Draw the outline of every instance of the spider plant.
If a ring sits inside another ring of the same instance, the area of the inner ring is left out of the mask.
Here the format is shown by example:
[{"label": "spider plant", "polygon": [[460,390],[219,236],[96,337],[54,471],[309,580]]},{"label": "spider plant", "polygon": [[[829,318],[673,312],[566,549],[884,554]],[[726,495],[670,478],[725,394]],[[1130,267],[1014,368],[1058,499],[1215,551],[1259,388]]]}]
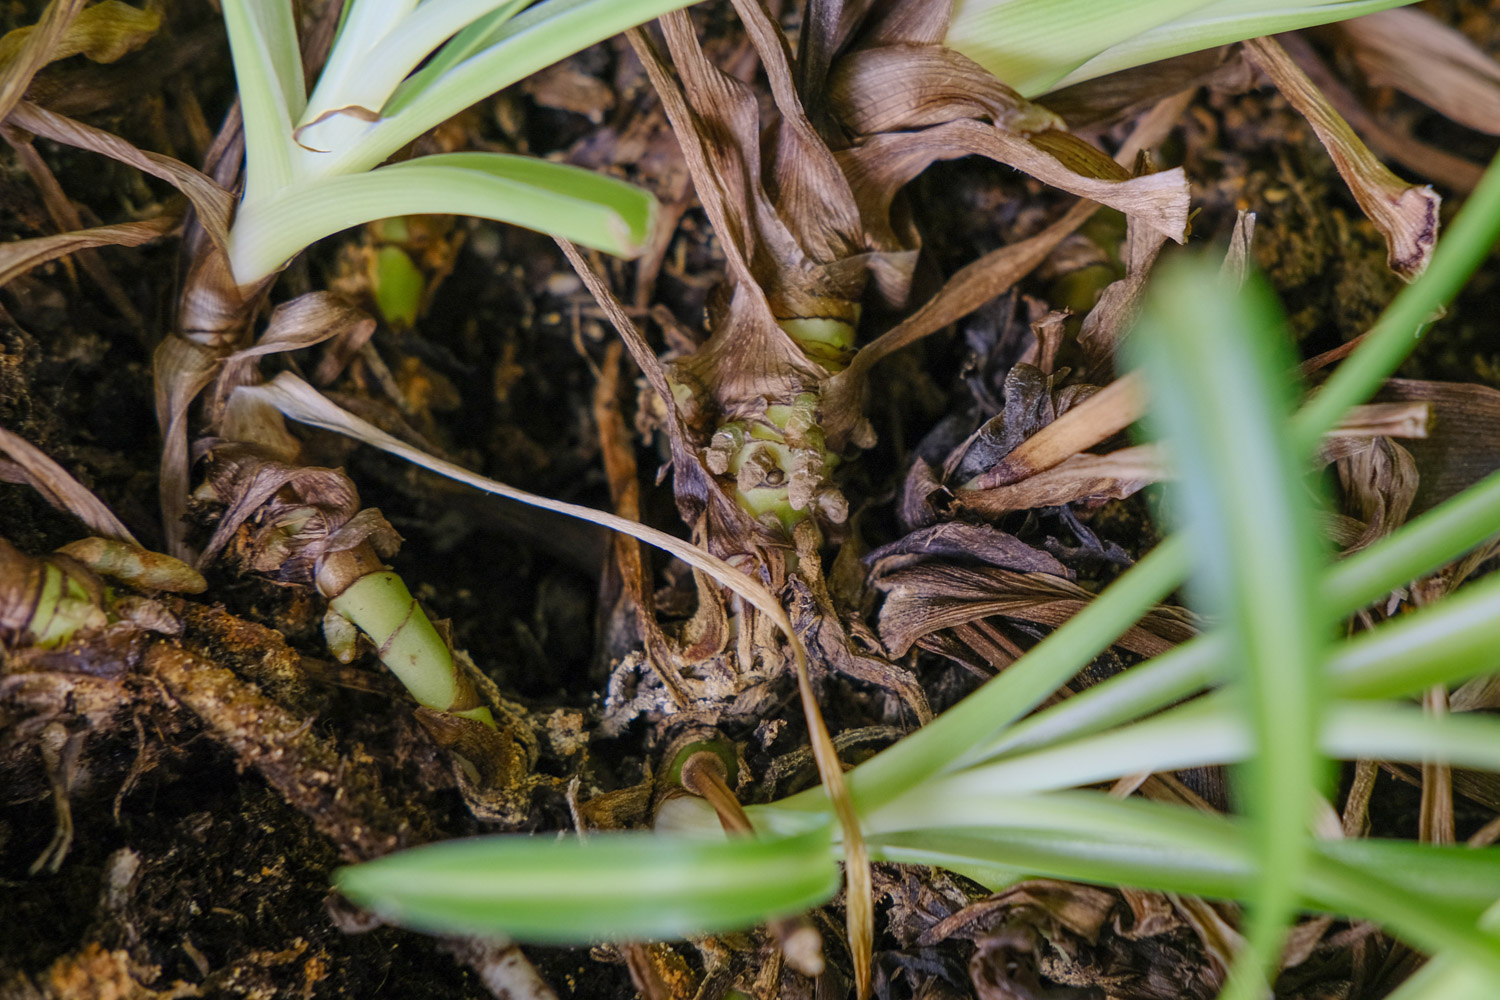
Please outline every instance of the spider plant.
[{"label": "spider plant", "polygon": [[[1308,833],[1311,804],[1329,785],[1324,759],[1441,760],[1460,766],[1500,770],[1500,723],[1488,717],[1428,715],[1406,698],[1495,669],[1490,651],[1500,634],[1500,582],[1492,579],[1343,642],[1332,642],[1339,620],[1500,533],[1500,472],[1370,547],[1334,563],[1310,530],[1318,505],[1301,472],[1318,440],[1350,406],[1369,395],[1412,347],[1437,306],[1451,299],[1500,232],[1500,166],[1493,166],[1422,277],[1403,291],[1360,347],[1296,414],[1291,412],[1284,382],[1287,352],[1276,304],[1264,291],[1228,296],[1201,263],[1165,273],[1133,340],[1152,385],[1155,424],[1179,458],[1186,525],[1070,621],[943,717],[847,773],[848,790],[873,859],[950,868],[995,888],[1030,874],[1247,901],[1249,941],[1227,987],[1237,998],[1259,994],[1291,912],[1306,908],[1373,921],[1440,959],[1403,989],[1402,1000],[1478,994],[1500,974],[1500,942],[1493,909],[1500,896],[1500,852],[1397,841],[1314,839]],[[339,872],[341,891],[392,919],[427,931],[500,933],[546,941],[638,940],[708,933],[797,910],[830,898],[841,843],[828,798],[818,787],[747,811],[758,836],[724,839],[702,800],[679,798],[658,819],[658,832],[542,842],[523,837],[480,838],[425,847]],[[1197,554],[1189,595],[1216,623],[1209,633],[1090,690],[1027,716],[1149,607],[1181,582]],[[1243,816],[1230,817],[1077,789],[1125,775],[1213,763],[1237,764]]]},{"label": "spider plant", "polygon": [[476,152],[431,155],[379,166],[424,132],[491,94],[579,50],[683,4],[683,0],[489,0],[474,3],[451,0],[349,0],[327,61],[310,94],[305,84],[290,0],[268,3],[229,0],[224,5],[244,120],[247,167],[245,188],[229,235],[228,250],[235,277],[244,285],[261,279],[317,238],[375,219],[425,213],[476,215],[538,229],[621,255],[637,253],[651,225],[656,202],[642,190],[596,173],[532,157]]}]

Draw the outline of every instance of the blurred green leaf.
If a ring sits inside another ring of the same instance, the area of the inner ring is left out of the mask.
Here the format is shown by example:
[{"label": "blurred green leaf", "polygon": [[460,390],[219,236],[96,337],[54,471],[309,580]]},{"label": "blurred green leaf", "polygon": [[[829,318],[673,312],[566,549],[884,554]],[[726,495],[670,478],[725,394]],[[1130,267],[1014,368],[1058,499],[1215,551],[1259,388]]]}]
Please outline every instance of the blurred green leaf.
[{"label": "blurred green leaf", "polygon": [[424,846],[337,871],[336,885],[347,897],[397,923],[432,933],[503,934],[527,941],[582,944],[598,940],[660,940],[742,929],[772,918],[794,914],[826,902],[838,888],[839,874],[831,844],[830,826],[799,835],[708,840],[639,833],[596,833],[587,839],[515,836],[480,837]]},{"label": "blurred green leaf", "polygon": [[[1201,259],[1173,259],[1158,268],[1146,310],[1125,347],[1144,368],[1151,388],[1150,424],[1167,443],[1179,475],[1176,492],[1199,550],[1190,593],[1199,609],[1224,622],[1228,675],[1239,683],[1256,750],[1244,769],[1244,799],[1255,825],[1261,873],[1248,926],[1249,950],[1264,969],[1273,963],[1305,860],[1306,827],[1313,797],[1324,775],[1316,743],[1322,699],[1323,658],[1333,620],[1315,584],[1323,574],[1309,491],[1289,425],[1292,401],[1285,373],[1295,368],[1277,302],[1254,275],[1238,295],[1218,278],[1218,264]],[[1230,993],[1243,998],[1256,987],[1248,969],[1231,979]]]}]

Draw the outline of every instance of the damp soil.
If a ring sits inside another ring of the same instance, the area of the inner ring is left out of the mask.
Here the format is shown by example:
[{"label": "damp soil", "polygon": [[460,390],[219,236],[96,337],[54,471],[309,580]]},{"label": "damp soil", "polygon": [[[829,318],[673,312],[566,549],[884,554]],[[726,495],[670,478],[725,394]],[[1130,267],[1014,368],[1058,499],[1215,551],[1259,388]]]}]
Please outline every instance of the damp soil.
[{"label": "damp soil", "polygon": [[[330,892],[332,870],[361,853],[356,821],[397,844],[469,836],[495,827],[471,814],[401,693],[368,657],[347,669],[332,662],[320,639],[321,606],[304,590],[214,569],[183,640],[248,691],[302,722],[316,746],[359,772],[338,818],[321,817],[152,677],[138,671],[72,676],[0,716],[0,997],[483,997],[491,993],[449,943],[374,923]],[[571,829],[566,787],[576,777],[587,797],[617,794],[623,821],[641,821],[638,790],[661,752],[645,723],[606,735],[598,730],[618,649],[610,626],[620,587],[607,536],[589,527],[493,501],[331,438],[307,438],[316,462],[343,468],[405,538],[392,564],[541,736],[527,830]],[[600,508],[611,504],[591,403],[612,335],[548,239],[488,223],[459,219],[448,231],[447,273],[414,327],[380,326],[373,341],[408,403],[407,424],[448,458],[533,492]],[[150,351],[169,326],[181,262],[175,241],[100,253],[140,318],[127,319],[82,269],[64,259],[0,288],[0,424],[38,445],[111,506],[147,546],[160,545]],[[1163,165],[1183,164],[1194,183],[1193,244],[1222,246],[1243,206],[1260,212],[1254,256],[1284,302],[1305,357],[1329,350],[1361,332],[1400,286],[1386,267],[1384,250],[1303,121],[1271,92],[1200,95],[1159,154]],[[849,467],[843,484],[858,526],[842,543],[867,550],[900,537],[897,507],[911,458],[935,435],[969,434],[981,418],[973,382],[1018,359],[1027,335],[1028,298],[1056,306],[1085,301],[1117,273],[1123,221],[1104,212],[1018,289],[884,365],[870,415],[880,442]],[[140,144],[196,163],[203,151],[196,115],[216,128],[233,92],[210,8],[171,11],[162,36],[112,68],[70,60],[44,71],[36,86],[51,94],[92,85],[90,105],[72,113]],[[992,164],[971,160],[934,166],[907,193],[926,242],[919,286],[928,290],[979,254],[1037,231],[1067,200]],[[660,118],[618,43],[573,58],[567,67],[609,100],[581,111],[547,87],[518,87],[467,113],[459,127],[491,148],[592,158],[604,133]],[[970,996],[970,941],[920,945],[920,936],[976,892],[946,874],[885,869],[877,984],[889,995]],[[1499,268],[1494,261],[1474,280],[1404,374],[1500,386]],[[1151,489],[1124,502],[1010,515],[997,525],[1028,541],[1138,556],[1157,541],[1158,494]],[[688,207],[652,291],[654,343],[697,328],[723,262],[701,211]],[[40,142],[41,154],[84,215],[114,220],[169,196],[166,188],[101,158]],[[635,992],[621,956],[605,949],[527,949],[540,973],[562,997],[627,997]],[[729,735],[746,743],[751,771],[782,776],[780,794],[813,780],[812,768],[791,766],[802,728],[790,685],[770,716]],[[87,532],[24,486],[0,481],[0,535],[27,553],[44,553]],[[0,150],[0,240],[34,237],[52,230],[16,157]],[[367,233],[331,239],[288,270],[273,300],[342,279]],[[79,749],[65,782],[73,841],[57,870],[30,870],[55,838],[59,787],[40,747],[47,731]],[[882,698],[844,680],[821,689],[834,731],[890,726]],[[935,711],[952,704],[980,683],[973,672],[925,651],[908,660]],[[636,437],[645,520],[682,534],[667,486],[653,485],[665,453],[656,441]],[[1416,791],[1388,775],[1373,817],[1386,833],[1411,835]],[[692,576],[659,566],[660,603],[668,612],[691,598]],[[1078,582],[1095,590],[1120,572],[1122,559],[1081,560]],[[669,185],[659,156],[619,168],[647,185]],[[1138,955],[1141,965],[1204,962],[1189,941],[1172,941],[1191,954]],[[1479,4],[1448,4],[1474,33],[1493,23]],[[834,965],[843,969],[834,915],[822,921]],[[372,381],[337,384],[347,398],[379,397]],[[1483,161],[1494,143],[1464,135],[1464,151]],[[715,10],[711,24],[732,51],[732,20]],[[885,729],[851,748],[851,760],[891,737]],[[3,27],[31,23],[23,4],[9,6]],[[194,507],[200,542],[218,511]],[[635,391],[628,371],[620,402],[633,415]],[[1128,655],[1095,665],[1103,673],[1128,668]],[[694,972],[701,958],[684,947],[680,959]]]}]

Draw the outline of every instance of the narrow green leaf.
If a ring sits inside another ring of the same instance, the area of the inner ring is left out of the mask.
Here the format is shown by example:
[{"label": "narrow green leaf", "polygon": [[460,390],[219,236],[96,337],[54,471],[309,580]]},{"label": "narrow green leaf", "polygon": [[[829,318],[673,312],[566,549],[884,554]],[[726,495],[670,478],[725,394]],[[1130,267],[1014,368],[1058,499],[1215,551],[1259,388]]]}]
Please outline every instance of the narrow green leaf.
[{"label": "narrow green leaf", "polygon": [[489,153],[457,153],[423,157],[356,175],[328,178],[290,187],[273,198],[243,203],[231,233],[230,254],[236,278],[244,283],[270,273],[315,240],[375,219],[414,214],[460,214],[489,218],[568,238],[585,245],[629,258],[641,251],[655,220],[657,203],[646,191],[595,172],[529,157]]},{"label": "narrow green leaf", "polygon": [[1029,97],[1068,85],[1178,55],[1263,35],[1309,27],[1407,4],[1416,0],[1182,0],[1137,0],[1131,4],[1112,0],[957,0],[945,42]]},{"label": "narrow green leaf", "polygon": [[[1217,281],[1218,264],[1178,259],[1159,269],[1146,311],[1126,346],[1143,364],[1152,390],[1151,424],[1168,443],[1180,475],[1177,492],[1199,549],[1191,594],[1206,612],[1224,621],[1232,676],[1237,677],[1255,739],[1255,752],[1246,765],[1244,800],[1254,821],[1260,877],[1248,927],[1248,954],[1263,970],[1273,964],[1305,861],[1306,822],[1323,770],[1316,749],[1324,649],[1333,622],[1315,585],[1322,573],[1312,513],[1288,419],[1292,408],[1284,373],[1294,368],[1276,301],[1254,277],[1238,297]],[[1231,977],[1230,995],[1250,997],[1256,978],[1248,968]]]},{"label": "narrow green leaf", "polygon": [[304,121],[342,107],[356,106],[379,112],[404,78],[445,42],[475,22],[498,25],[526,6],[531,0],[427,0],[401,16],[387,20],[359,38],[341,38],[310,99]]},{"label": "narrow green leaf", "polygon": [[[1109,781],[1132,774],[1231,764],[1247,760],[1254,745],[1250,732],[1235,703],[1235,691],[1217,693],[1105,733],[1059,742],[1046,748],[1017,753],[960,772],[933,779],[923,791],[925,806],[914,807],[908,795],[865,817],[873,829],[890,829],[891,817],[912,816],[925,825],[932,805],[927,795],[961,803],[946,813],[942,825],[957,825],[965,803],[991,796],[1044,792]],[[1462,767],[1500,771],[1500,720],[1480,715],[1431,716],[1412,706],[1392,703],[1334,702],[1326,708],[1318,745],[1326,755],[1343,759],[1372,759],[1415,762],[1441,759]]]},{"label": "narrow green leaf", "polygon": [[[1034,875],[1254,901],[1264,874],[1254,860],[1253,844],[1236,822],[1183,808],[1138,800],[1121,800],[1099,793],[1069,792],[1019,797],[999,797],[970,804],[973,815],[984,814],[983,826],[870,833],[871,857],[906,863],[1024,868]],[[1332,840],[1312,844],[1315,859],[1300,875],[1295,895],[1304,907],[1376,921],[1429,952],[1450,949],[1500,977],[1500,937],[1474,927],[1479,915],[1500,895],[1500,849],[1439,848],[1406,842]]]},{"label": "narrow green leaf", "polygon": [[1409,696],[1436,684],[1453,683],[1500,669],[1500,576],[1491,576],[1470,585],[1432,605],[1394,619],[1341,643],[1329,666],[1333,690],[1345,697],[1376,699]]},{"label": "narrow green leaf", "polygon": [[347,897],[394,922],[430,933],[501,934],[537,943],[582,944],[600,940],[627,941],[660,940],[743,929],[773,918],[794,914],[826,902],[836,892],[840,878],[831,845],[830,826],[800,836],[703,840],[638,833],[602,833],[585,839],[517,836],[478,837],[424,846],[336,872],[336,885]]},{"label": "narrow green leaf", "polygon": [[236,75],[245,132],[247,167],[247,198],[278,190],[291,181],[293,171],[290,150],[292,123],[299,118],[305,105],[306,94],[294,21],[289,0],[223,0],[223,10]]},{"label": "narrow green leaf", "polygon": [[420,72],[393,94],[380,121],[367,126],[354,144],[331,152],[321,168],[325,174],[347,174],[373,167],[430,128],[501,89],[576,52],[669,11],[687,6],[690,0],[544,0],[500,26],[494,42],[435,77]]},{"label": "narrow green leaf", "polygon": [[[1088,663],[1176,586],[1186,571],[1190,552],[1185,538],[1177,536],[1161,544],[1111,586],[1019,660],[937,719],[848,773],[849,791],[861,813],[878,808],[939,773],[969,763],[990,736],[1035,708]],[[781,811],[816,811],[826,808],[826,797],[816,787],[773,805]]]}]

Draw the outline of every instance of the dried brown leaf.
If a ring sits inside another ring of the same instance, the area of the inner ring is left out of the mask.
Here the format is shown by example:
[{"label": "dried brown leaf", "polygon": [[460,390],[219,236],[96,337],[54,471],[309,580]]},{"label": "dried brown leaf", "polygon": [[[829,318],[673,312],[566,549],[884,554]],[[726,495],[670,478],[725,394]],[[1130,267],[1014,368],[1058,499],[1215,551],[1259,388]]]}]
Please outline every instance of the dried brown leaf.
[{"label": "dried brown leaf", "polygon": [[1338,459],[1336,468],[1347,512],[1365,524],[1359,538],[1345,548],[1349,550],[1360,549],[1389,534],[1403,524],[1415,498],[1419,483],[1416,463],[1409,451],[1386,437],[1375,437],[1364,441],[1359,449]]},{"label": "dried brown leaf", "polygon": [[177,231],[182,221],[182,215],[169,212],[146,220],[103,226],[0,244],[0,286],[44,263],[83,249],[106,246],[137,246]]},{"label": "dried brown leaf", "polygon": [[1146,402],[1144,382],[1135,372],[1115,380],[1024,440],[995,465],[965,484],[967,490],[987,490],[1012,484],[1058,465],[1066,459],[1124,430],[1144,414]]},{"label": "dried brown leaf", "polygon": [[[1451,845],[1456,842],[1454,805],[1453,768],[1444,761],[1424,760],[1422,764],[1422,789],[1419,811],[1419,840],[1424,843]],[[1436,686],[1423,694],[1423,713],[1434,716],[1446,715],[1449,710],[1449,695],[1446,686]]]},{"label": "dried brown leaf", "polygon": [[1121,499],[1132,495],[1145,486],[1169,477],[1170,469],[1158,447],[1150,444],[1119,449],[1104,455],[1082,453],[1073,455],[1053,467],[1009,485],[985,489],[959,489],[953,493],[957,507],[989,517],[997,517],[1010,511],[1053,506],[1088,500]]},{"label": "dried brown leaf", "polygon": [[1420,482],[1410,513],[1415,516],[1469,487],[1500,467],[1500,391],[1484,385],[1393,379],[1387,381],[1377,396],[1379,400],[1425,403],[1431,406],[1432,416],[1430,432],[1423,438],[1409,439],[1404,445],[1415,460]]},{"label": "dried brown leaf", "polygon": [[66,470],[38,448],[20,436],[4,428],[0,428],[0,451],[9,457],[10,463],[0,467],[0,478],[24,482],[36,489],[50,504],[79,518],[97,535],[135,544],[136,540],[129,530],[104,503],[69,474]]},{"label": "dried brown leaf", "polygon": [[[872,580],[872,584],[887,594],[879,616],[879,630],[883,643],[896,656],[904,655],[918,639],[936,631],[998,615],[1054,627],[1060,626],[1090,602],[1093,595],[1067,580],[1042,574],[1026,574],[986,567],[967,567],[931,562],[896,570]],[[1195,634],[1177,609],[1157,608],[1116,641],[1119,646],[1143,656],[1159,655]]]},{"label": "dried brown leaf", "polygon": [[1182,91],[1194,93],[1203,85],[1217,91],[1236,93],[1249,89],[1251,74],[1235,47],[1226,46],[1186,54],[1084,81],[1045,95],[1046,106],[1058,114],[1074,129],[1093,127],[1125,117],[1135,110],[1161,102]]},{"label": "dried brown leaf", "polygon": [[1462,192],[1472,191],[1482,175],[1483,167],[1448,150],[1419,139],[1399,123],[1391,122],[1371,112],[1342,80],[1327,67],[1312,45],[1298,34],[1283,34],[1277,39],[1334,107],[1371,147],[1405,169]]},{"label": "dried brown leaf", "polygon": [[1253,264],[1252,247],[1257,218],[1256,213],[1240,210],[1237,215],[1227,251],[1219,273],[1220,280],[1230,287],[1237,289],[1243,286]]},{"label": "dried brown leaf", "polygon": [[885,216],[897,192],[934,162],[972,155],[984,156],[1017,168],[1050,185],[1119,210],[1179,243],[1185,240],[1189,195],[1185,174],[1180,167],[1137,178],[1107,179],[1079,172],[1080,165],[1094,170],[1106,162],[1121,170],[1095,149],[1091,156],[1086,145],[1065,133],[1045,132],[1025,139],[991,125],[963,118],[918,131],[870,136],[860,145],[838,154],[867,221]]},{"label": "dried brown leaf", "polygon": [[1052,555],[1022,542],[1014,536],[987,525],[962,522],[950,522],[917,529],[900,539],[869,552],[864,559],[873,577],[883,577],[903,568],[930,560],[943,560],[973,562],[1022,573],[1041,573],[1067,579],[1071,577],[1069,570]]},{"label": "dried brown leaf", "polygon": [[828,80],[832,104],[845,127],[853,134],[866,136],[926,127],[964,118],[988,120],[1010,132],[1020,134],[1065,127],[1056,114],[1025,99],[976,63],[952,49],[936,45],[906,43],[854,50],[838,60]]},{"label": "dried brown leaf", "polygon": [[1461,124],[1490,135],[1500,135],[1500,64],[1461,32],[1438,21],[1430,13],[1414,8],[1399,8],[1341,22],[1335,29],[1372,85],[1395,87]]},{"label": "dried brown leaf", "polygon": [[1249,59],[1265,74],[1314,129],[1361,208],[1382,233],[1388,246],[1388,265],[1405,280],[1412,280],[1425,270],[1438,236],[1440,197],[1428,187],[1407,184],[1379,162],[1298,65],[1273,38],[1259,38],[1244,42]]},{"label": "dried brown leaf", "polygon": [[0,40],[0,47],[16,36],[7,58],[0,59],[0,120],[7,118],[30,85],[35,74],[51,60],[69,26],[84,6],[86,0],[51,0],[36,25],[13,31]]},{"label": "dried brown leaf", "polygon": [[18,101],[10,114],[8,122],[41,137],[108,156],[170,183],[191,201],[196,210],[199,222],[221,250],[227,245],[229,223],[233,213],[234,199],[230,192],[190,166],[170,157],[141,150],[122,138],[66,117],[26,101]]},{"label": "dried brown leaf", "polygon": [[1133,217],[1128,221],[1125,248],[1126,276],[1104,288],[1093,308],[1084,319],[1077,338],[1080,346],[1093,365],[1101,368],[1112,360],[1116,347],[1134,323],[1140,311],[1147,278],[1165,242],[1165,237],[1159,232],[1147,228]]}]

